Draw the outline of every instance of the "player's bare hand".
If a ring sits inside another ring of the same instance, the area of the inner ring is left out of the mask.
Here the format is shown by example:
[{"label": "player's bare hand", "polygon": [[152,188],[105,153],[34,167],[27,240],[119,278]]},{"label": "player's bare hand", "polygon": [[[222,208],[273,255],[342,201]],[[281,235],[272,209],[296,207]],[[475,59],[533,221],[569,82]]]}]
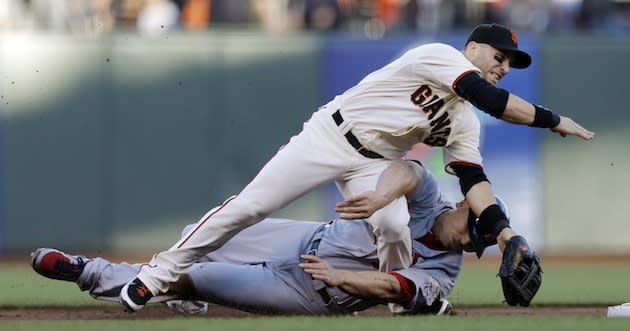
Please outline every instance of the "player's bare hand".
[{"label": "player's bare hand", "polygon": [[340,219],[358,219],[367,218],[391,202],[384,196],[374,191],[368,191],[351,197],[337,204],[335,210],[336,212],[340,213]]},{"label": "player's bare hand", "polygon": [[315,279],[323,281],[327,286],[334,287],[341,286],[344,282],[344,273],[341,271],[333,268],[329,263],[322,259],[316,256],[310,255],[303,255],[299,256],[306,262],[298,264],[305,272],[309,274]]},{"label": "player's bare hand", "polygon": [[559,124],[554,128],[550,128],[551,131],[559,134],[563,137],[570,135],[574,135],[582,138],[586,140],[590,140],[594,137],[595,133],[591,131],[584,128],[570,118],[564,116],[560,116],[561,119]]}]

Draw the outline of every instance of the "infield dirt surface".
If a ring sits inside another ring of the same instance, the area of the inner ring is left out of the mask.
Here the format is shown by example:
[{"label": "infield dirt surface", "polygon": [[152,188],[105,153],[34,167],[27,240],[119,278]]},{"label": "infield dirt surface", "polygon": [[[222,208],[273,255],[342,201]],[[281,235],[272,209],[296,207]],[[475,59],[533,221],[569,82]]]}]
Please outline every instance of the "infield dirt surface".
[{"label": "infield dirt surface", "polygon": [[[178,317],[205,318],[222,318],[263,316],[216,305],[210,305],[207,315],[192,316],[176,312],[166,307],[156,306],[148,307],[134,314],[125,313],[122,308],[112,304],[112,307],[88,307],[30,308],[10,309],[0,310],[0,320],[91,320],[124,319],[162,319]],[[577,315],[606,316],[607,307],[563,307],[556,307],[465,307],[459,308],[455,307],[454,312],[456,316],[496,316],[551,315],[555,316],[568,315],[573,316]],[[369,309],[359,313],[359,316],[391,316],[386,306]]]}]

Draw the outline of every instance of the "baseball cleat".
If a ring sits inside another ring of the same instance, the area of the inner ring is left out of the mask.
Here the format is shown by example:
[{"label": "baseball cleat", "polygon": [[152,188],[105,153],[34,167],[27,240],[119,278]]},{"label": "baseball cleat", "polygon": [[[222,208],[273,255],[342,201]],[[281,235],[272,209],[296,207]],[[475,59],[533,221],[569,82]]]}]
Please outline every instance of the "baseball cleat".
[{"label": "baseball cleat", "polygon": [[438,299],[440,300],[436,300],[436,302],[431,305],[429,311],[435,315],[450,315],[452,310],[452,306],[448,300],[444,299]]},{"label": "baseball cleat", "polygon": [[120,298],[120,303],[126,308],[128,312],[132,313],[137,311],[143,308],[146,303],[153,297],[153,295],[143,282],[136,278],[128,283],[121,289]]},{"label": "baseball cleat", "polygon": [[48,278],[75,282],[77,281],[85,266],[85,264],[90,261],[84,256],[79,256],[69,255],[58,250],[50,248],[40,248],[31,253],[31,263],[34,270],[41,275]]},{"label": "baseball cleat", "polygon": [[396,315],[437,315],[435,316],[444,315],[452,315],[456,314],[452,310],[452,306],[449,301],[445,299],[441,299],[437,298],[430,306],[425,305],[421,305],[417,306],[411,311],[406,311],[404,307],[396,304],[389,304],[390,310]]}]

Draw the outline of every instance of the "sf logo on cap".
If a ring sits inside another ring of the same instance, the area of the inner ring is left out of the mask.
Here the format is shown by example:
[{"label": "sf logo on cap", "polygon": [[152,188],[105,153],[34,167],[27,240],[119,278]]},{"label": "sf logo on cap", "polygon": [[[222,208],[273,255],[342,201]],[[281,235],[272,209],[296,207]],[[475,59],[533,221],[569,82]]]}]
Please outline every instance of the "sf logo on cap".
[{"label": "sf logo on cap", "polygon": [[511,35],[511,39],[514,44],[517,45],[518,43],[518,38],[516,33],[512,31],[510,31]]}]

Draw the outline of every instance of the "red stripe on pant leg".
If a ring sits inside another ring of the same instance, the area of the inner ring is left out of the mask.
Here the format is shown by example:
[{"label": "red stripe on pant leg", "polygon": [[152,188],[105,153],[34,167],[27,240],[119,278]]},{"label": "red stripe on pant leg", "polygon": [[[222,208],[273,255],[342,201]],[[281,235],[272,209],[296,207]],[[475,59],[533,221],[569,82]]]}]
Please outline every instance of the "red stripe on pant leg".
[{"label": "red stripe on pant leg", "polygon": [[186,237],[184,241],[179,245],[178,244],[177,248],[181,248],[194,233],[207,221],[214,215],[218,212],[230,202],[238,196],[233,196],[224,202],[221,206],[221,207],[216,210],[203,219],[199,221],[200,224],[195,227]]}]

